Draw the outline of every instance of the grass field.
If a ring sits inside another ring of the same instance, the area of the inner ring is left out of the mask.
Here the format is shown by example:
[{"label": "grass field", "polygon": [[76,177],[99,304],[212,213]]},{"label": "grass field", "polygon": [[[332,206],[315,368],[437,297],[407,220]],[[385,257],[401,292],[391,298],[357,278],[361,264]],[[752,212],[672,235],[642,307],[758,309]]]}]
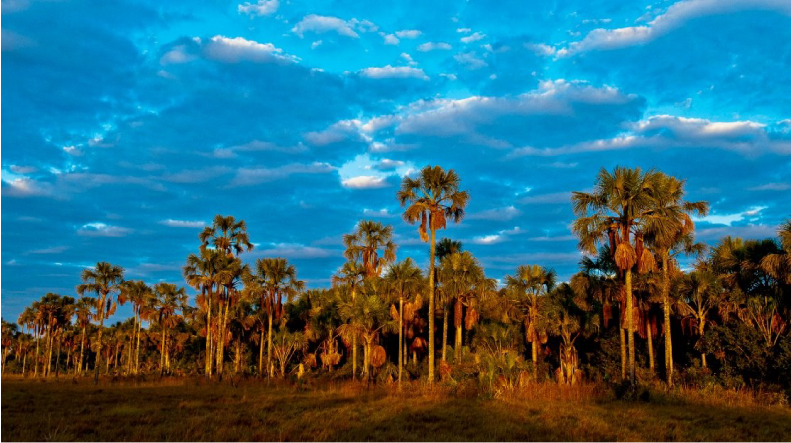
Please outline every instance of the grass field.
[{"label": "grass field", "polygon": [[87,380],[38,381],[4,378],[2,382],[2,441],[21,441],[98,440],[102,441],[201,440],[225,441],[246,440],[384,440],[711,440],[750,440],[773,441],[791,439],[791,408],[779,406],[764,406],[740,397],[681,394],[654,394],[649,401],[620,401],[593,386],[566,388],[553,385],[538,385],[519,393],[494,399],[481,398],[470,390],[441,387],[430,390],[417,386],[408,386],[401,392],[386,387],[370,388],[349,384],[302,388],[254,380],[217,384],[195,379],[180,379],[146,382],[105,382],[96,388]]}]

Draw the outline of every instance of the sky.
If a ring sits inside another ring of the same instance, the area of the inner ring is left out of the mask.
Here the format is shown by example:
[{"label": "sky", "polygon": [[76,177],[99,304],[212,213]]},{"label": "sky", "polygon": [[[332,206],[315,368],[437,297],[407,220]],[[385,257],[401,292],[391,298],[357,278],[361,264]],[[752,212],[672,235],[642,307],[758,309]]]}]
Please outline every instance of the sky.
[{"label": "sky", "polygon": [[402,177],[430,164],[456,170],[471,198],[465,219],[437,234],[459,240],[480,259],[491,277],[501,278],[523,263],[552,266],[563,280],[575,272],[581,256],[571,232],[571,191],[591,191],[599,168],[629,167],[654,168],[686,180],[687,199],[710,201],[712,213],[696,222],[698,238],[712,244],[726,234],[748,238],[773,237],[779,224],[791,216],[791,6],[789,0],[581,1],[411,1],[387,3],[352,1],[66,1],[2,0],[2,172],[1,305],[3,318],[14,320],[25,305],[49,292],[73,296],[81,270],[103,260],[125,267],[127,279],[185,284],[180,272],[188,253],[198,250],[198,233],[217,213],[245,220],[255,249],[241,256],[249,263],[260,257],[285,256],[310,287],[326,286],[344,260],[341,239],[363,218],[394,225],[398,259],[412,257],[427,267],[428,247],[403,219],[395,195]]}]

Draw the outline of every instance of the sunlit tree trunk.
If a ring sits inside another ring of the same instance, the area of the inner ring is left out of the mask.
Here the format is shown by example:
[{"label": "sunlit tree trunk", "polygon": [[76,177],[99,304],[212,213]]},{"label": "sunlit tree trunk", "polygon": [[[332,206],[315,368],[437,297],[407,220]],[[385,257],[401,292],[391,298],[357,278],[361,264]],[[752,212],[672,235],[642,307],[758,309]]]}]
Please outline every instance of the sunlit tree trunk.
[{"label": "sunlit tree trunk", "polygon": [[433,385],[434,379],[435,335],[434,331],[435,323],[435,302],[434,298],[435,292],[434,284],[435,252],[435,230],[430,217],[429,224],[431,235],[430,239],[429,274],[429,282],[428,331],[428,345],[429,349],[428,374],[428,383]]},{"label": "sunlit tree trunk", "polygon": [[48,335],[47,356],[46,369],[45,373],[45,377],[49,377],[51,375],[52,363],[52,354],[54,342],[54,338],[52,329],[52,325],[48,329]]},{"label": "sunlit tree trunk", "polygon": [[627,375],[627,353],[625,328],[619,325],[620,344],[621,356],[621,379],[626,381]]},{"label": "sunlit tree trunk", "polygon": [[[352,337],[352,379],[356,381],[357,375],[357,334],[353,332]],[[356,301],[356,292],[354,288],[352,288],[352,302]]]},{"label": "sunlit tree trunk", "polygon": [[163,326],[160,321],[160,325],[162,329],[161,349],[160,364],[160,375],[161,377],[164,373],[165,356],[166,350],[166,344],[165,340],[166,340],[165,330],[164,326]]},{"label": "sunlit tree trunk", "polygon": [[[705,319],[700,319],[699,324],[699,334],[702,338],[704,331]],[[702,366],[703,368],[707,368],[707,364],[706,355],[704,352],[701,352],[701,360]]]},{"label": "sunlit tree trunk", "polygon": [[66,364],[65,371],[67,375],[69,372],[69,364],[71,356],[71,347],[69,346],[67,350],[67,357],[65,362]]},{"label": "sunlit tree trunk", "polygon": [[443,311],[443,333],[442,342],[441,361],[446,361],[447,346],[448,330],[448,310],[447,305]]},{"label": "sunlit tree trunk", "polygon": [[139,372],[139,361],[140,345],[140,341],[141,329],[142,319],[138,320],[137,329],[136,346],[135,353],[135,362],[134,373],[137,375]]},{"label": "sunlit tree trunk", "polygon": [[103,327],[105,304],[105,300],[106,294],[103,294],[100,299],[99,310],[98,308],[99,318],[99,327],[97,339],[98,343],[95,365],[94,366],[94,384],[98,384],[99,378],[99,370],[102,351],[102,339]]},{"label": "sunlit tree trunk", "polygon": [[39,362],[40,356],[39,345],[41,332],[39,327],[37,325],[34,330],[34,331],[36,338],[36,346],[34,362],[34,377],[37,377],[38,373]]},{"label": "sunlit tree trunk", "polygon": [[459,322],[459,324],[455,324],[457,319],[462,318],[463,312],[463,307],[458,299],[457,299],[455,307],[454,317],[455,331],[455,344],[454,348],[455,354],[455,363],[458,364],[461,362],[463,342],[463,322]]},{"label": "sunlit tree trunk", "polygon": [[403,322],[403,295],[399,299],[399,325],[398,358],[398,376],[399,388],[401,384],[403,368],[404,355],[403,352],[404,342],[403,337],[404,333]]},{"label": "sunlit tree trunk", "polygon": [[669,289],[670,285],[668,267],[668,259],[666,253],[662,258],[662,262],[663,282],[662,287],[663,309],[664,324],[663,325],[664,330],[665,354],[665,360],[666,378],[668,386],[673,386],[673,366],[672,345],[670,315],[670,308]]},{"label": "sunlit tree trunk", "polygon": [[23,378],[26,377],[26,363],[27,351],[25,351],[25,353],[23,355],[23,365],[22,372]]},{"label": "sunlit tree trunk", "polygon": [[647,341],[649,357],[649,368],[651,373],[653,374],[655,366],[654,357],[653,343],[652,334],[652,330],[650,324],[647,324]]},{"label": "sunlit tree trunk", "polygon": [[634,330],[635,330],[633,310],[632,281],[632,276],[631,269],[626,269],[625,274],[626,302],[627,325],[628,335],[627,333],[628,353],[628,366],[629,378],[631,385],[635,386],[636,380]]},{"label": "sunlit tree trunk", "polygon": [[207,316],[206,323],[206,353],[205,374],[207,378],[211,378],[212,372],[212,363],[213,359],[212,344],[212,308],[213,288],[213,284],[210,284],[208,288]]},{"label": "sunlit tree trunk", "polygon": [[267,373],[269,378],[271,378],[272,358],[272,340],[273,318],[273,314],[270,310],[268,317],[268,325],[267,348]]},{"label": "sunlit tree trunk", "polygon": [[133,354],[135,335],[137,328],[138,317],[137,313],[137,309],[135,306],[134,313],[134,322],[131,337],[130,335],[130,340],[128,356],[127,367],[127,375],[132,374],[133,372],[133,365],[132,367],[133,359]]},{"label": "sunlit tree trunk", "polygon": [[259,353],[258,372],[258,376],[261,377],[263,376],[263,360],[264,338],[264,331],[262,327],[259,344]]},{"label": "sunlit tree trunk", "polygon": [[84,357],[84,347],[86,336],[86,326],[83,326],[81,334],[80,347],[79,362],[79,366],[77,369],[77,374],[80,375],[82,374],[83,365]]}]

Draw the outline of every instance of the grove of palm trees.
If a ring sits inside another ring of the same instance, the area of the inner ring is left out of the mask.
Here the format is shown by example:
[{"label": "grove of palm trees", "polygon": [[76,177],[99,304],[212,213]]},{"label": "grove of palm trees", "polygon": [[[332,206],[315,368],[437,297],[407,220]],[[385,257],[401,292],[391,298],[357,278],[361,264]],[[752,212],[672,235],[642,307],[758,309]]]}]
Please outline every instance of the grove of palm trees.
[{"label": "grove of palm trees", "polygon": [[[615,167],[590,178],[591,191],[573,192],[569,202],[576,217],[570,228],[582,254],[577,273],[566,279],[541,262],[523,262],[497,280],[455,235],[469,202],[475,199],[455,170],[430,165],[403,178],[395,198],[402,208],[402,217],[428,252],[428,262],[401,255],[391,225],[364,218],[342,240],[346,261],[323,287],[304,283],[295,264],[280,256],[247,259],[263,232],[231,215],[217,215],[210,226],[196,230],[194,249],[184,260],[181,282],[126,280],[123,263],[108,263],[98,250],[95,265],[73,276],[74,292],[43,294],[17,317],[2,321],[2,438],[6,440],[524,440],[782,440],[791,437],[791,218],[781,225],[774,238],[744,239],[729,235],[710,245],[697,240],[694,221],[709,214],[709,202],[687,200],[684,177],[674,177],[654,169]],[[119,308],[132,314],[121,319]]]}]

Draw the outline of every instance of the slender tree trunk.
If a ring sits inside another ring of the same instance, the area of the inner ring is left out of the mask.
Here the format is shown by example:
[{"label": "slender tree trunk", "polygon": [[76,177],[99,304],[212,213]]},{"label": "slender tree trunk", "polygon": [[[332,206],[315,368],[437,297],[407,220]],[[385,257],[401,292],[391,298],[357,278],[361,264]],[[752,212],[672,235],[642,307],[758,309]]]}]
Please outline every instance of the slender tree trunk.
[{"label": "slender tree trunk", "polygon": [[627,357],[626,338],[625,329],[619,323],[619,327],[621,358],[621,379],[626,381],[627,375]]},{"label": "slender tree trunk", "polygon": [[651,373],[653,374],[655,369],[654,352],[653,348],[652,329],[649,321],[646,326],[647,326],[647,341],[649,357],[649,368]]},{"label": "slender tree trunk", "polygon": [[69,371],[69,365],[71,354],[71,346],[69,346],[67,350],[67,358],[65,362],[66,366],[65,367],[66,374],[68,375]]},{"label": "slender tree trunk", "polygon": [[160,364],[160,375],[161,377],[164,373],[165,353],[166,352],[165,345],[166,347],[165,340],[165,330],[160,321],[160,325],[162,328],[161,351]]},{"label": "slender tree trunk", "polygon": [[403,322],[403,295],[399,299],[399,326],[398,357],[398,378],[399,388],[401,384],[403,368],[403,362],[404,358],[403,351],[404,342],[403,337],[404,333]]},{"label": "slender tree trunk", "polygon": [[39,364],[40,354],[39,348],[40,336],[40,329],[37,325],[34,330],[36,338],[36,346],[34,362],[34,377],[37,377]]},{"label": "slender tree trunk", "polygon": [[212,374],[212,363],[213,359],[212,344],[212,312],[213,284],[210,284],[208,290],[207,316],[206,323],[206,353],[205,374],[208,379],[210,379]]},{"label": "slender tree trunk", "polygon": [[629,377],[631,385],[636,386],[635,348],[634,335],[635,330],[633,310],[632,281],[632,274],[631,269],[626,269],[625,274],[626,302],[627,323],[628,335],[627,333],[628,351],[629,358],[628,363]]},{"label": "slender tree trunk", "polygon": [[664,325],[663,323],[665,350],[665,371],[667,384],[672,387],[673,383],[673,366],[672,345],[670,315],[670,305],[669,290],[670,286],[668,265],[669,261],[667,255],[663,253],[662,262],[662,272],[663,276],[662,287],[663,313]]},{"label": "slender tree trunk", "polygon": [[[139,362],[140,344],[141,328],[142,322],[142,318],[140,318],[137,325],[136,345],[135,354],[135,363],[134,372],[136,376],[139,372]],[[139,315],[139,308],[138,310],[138,317]]]},{"label": "slender tree trunk", "polygon": [[455,321],[457,318],[461,318],[463,312],[456,312],[464,309],[461,304],[457,299],[454,315],[455,335],[455,344],[454,348],[455,354],[455,363],[458,364],[461,362],[463,342],[463,322],[457,325]]},{"label": "slender tree trunk", "polygon": [[52,326],[50,326],[49,333],[48,355],[47,362],[47,367],[45,376],[48,377],[51,375],[52,369],[52,355],[54,344],[54,337],[52,329]]},{"label": "slender tree trunk", "polygon": [[267,370],[268,378],[271,378],[272,358],[272,340],[273,318],[273,314],[270,309],[268,317],[268,325],[267,348]]},{"label": "slender tree trunk", "polygon": [[[428,362],[428,383],[432,385],[434,381],[435,339],[434,327],[435,325],[435,302],[434,298],[435,292],[434,284],[435,252],[435,230],[433,226],[430,226],[431,236],[430,238],[429,275],[429,281],[428,332],[429,361]],[[429,225],[431,225],[432,220],[430,218]]]},{"label": "slender tree trunk", "polygon": [[106,295],[102,295],[100,299],[99,312],[99,327],[97,339],[98,341],[98,350],[96,354],[96,359],[94,367],[94,385],[98,384],[99,378],[99,369],[101,357],[102,349],[102,337],[104,316],[105,304],[105,299]]},{"label": "slender tree trunk", "polygon": [[77,374],[80,375],[82,374],[84,357],[84,348],[86,333],[86,326],[83,326],[82,328],[80,344],[79,365],[78,369],[77,370]]},{"label": "slender tree trunk", "polygon": [[26,351],[23,356],[23,364],[22,373],[24,379],[26,376],[26,360],[27,354],[28,352]]},{"label": "slender tree trunk", "polygon": [[[356,381],[357,375],[357,335],[355,332],[352,336],[352,379]],[[355,288],[352,288],[352,302],[356,301],[356,292]]]},{"label": "slender tree trunk", "polygon": [[240,359],[240,342],[241,341],[237,340],[235,354],[235,358],[234,375],[238,375],[239,371]]},{"label": "slender tree trunk", "polygon": [[135,307],[134,312],[134,320],[132,332],[130,339],[127,366],[127,375],[133,374],[133,365],[132,367],[133,359],[133,354],[135,335],[137,328],[137,320],[138,322],[137,314],[137,310]]},{"label": "slender tree trunk", "polygon": [[258,376],[261,377],[263,376],[263,360],[264,338],[264,329],[262,328],[260,337],[259,346],[259,351],[258,372]]},{"label": "slender tree trunk", "polygon": [[441,361],[445,362],[446,360],[447,347],[448,329],[448,308],[449,307],[445,306],[443,314],[443,333],[442,342]]}]

